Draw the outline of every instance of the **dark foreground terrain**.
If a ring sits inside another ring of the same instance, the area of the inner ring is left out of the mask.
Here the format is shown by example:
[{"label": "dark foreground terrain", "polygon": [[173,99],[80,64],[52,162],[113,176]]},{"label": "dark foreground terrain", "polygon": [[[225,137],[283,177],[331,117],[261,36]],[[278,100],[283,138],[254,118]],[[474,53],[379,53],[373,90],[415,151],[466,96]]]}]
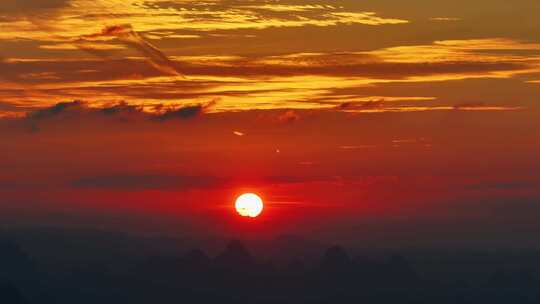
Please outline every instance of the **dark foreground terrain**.
[{"label": "dark foreground terrain", "polygon": [[540,283],[537,278],[540,262],[540,254],[533,252],[506,255],[478,254],[406,256],[396,255],[381,256],[367,255],[351,256],[343,249],[337,246],[323,247],[319,244],[288,237],[282,237],[264,244],[252,243],[261,252],[272,252],[274,260],[250,252],[252,244],[238,241],[230,241],[214,254],[208,255],[202,250],[190,250],[167,245],[181,240],[163,239],[159,240],[131,239],[119,236],[87,233],[77,235],[61,231],[5,234],[0,241],[0,304],[95,303],[342,303],[540,303]]}]

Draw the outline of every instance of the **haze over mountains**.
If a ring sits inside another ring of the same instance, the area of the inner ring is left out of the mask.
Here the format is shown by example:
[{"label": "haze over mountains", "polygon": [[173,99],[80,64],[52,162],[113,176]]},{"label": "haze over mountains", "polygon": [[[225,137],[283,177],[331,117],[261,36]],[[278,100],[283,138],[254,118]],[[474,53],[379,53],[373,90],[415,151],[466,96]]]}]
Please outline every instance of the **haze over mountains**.
[{"label": "haze over mountains", "polygon": [[0,245],[0,303],[272,303],[518,303],[536,303],[540,298],[537,275],[540,268],[540,253],[536,251],[507,253],[473,252],[465,253],[405,252],[405,256],[397,252],[376,253],[366,250],[353,253],[341,247],[323,244],[291,236],[281,236],[272,240],[248,241],[234,241],[216,240],[206,243],[205,250],[193,248],[195,241],[169,238],[142,237],[96,231],[71,231],[59,229],[40,230],[4,233]]}]

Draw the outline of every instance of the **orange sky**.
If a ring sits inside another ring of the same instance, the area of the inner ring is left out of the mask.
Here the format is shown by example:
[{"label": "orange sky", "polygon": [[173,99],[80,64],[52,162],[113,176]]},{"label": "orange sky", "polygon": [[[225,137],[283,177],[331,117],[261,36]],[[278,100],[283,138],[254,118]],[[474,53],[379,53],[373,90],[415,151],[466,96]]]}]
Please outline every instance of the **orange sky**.
[{"label": "orange sky", "polygon": [[107,0],[11,0],[0,2],[0,200],[13,223],[99,225],[204,234],[237,233],[245,229],[230,212],[235,195],[247,190],[259,192],[269,205],[255,230],[262,234],[299,233],[348,240],[364,229],[376,235],[387,233],[417,233],[438,222],[436,231],[457,232],[471,226],[471,239],[494,240],[509,225],[527,236],[540,228],[528,214],[540,211],[534,204],[540,197],[540,131],[538,99],[540,95],[540,2],[535,0],[509,1],[415,1],[297,0],[252,1],[246,0],[171,1]]}]

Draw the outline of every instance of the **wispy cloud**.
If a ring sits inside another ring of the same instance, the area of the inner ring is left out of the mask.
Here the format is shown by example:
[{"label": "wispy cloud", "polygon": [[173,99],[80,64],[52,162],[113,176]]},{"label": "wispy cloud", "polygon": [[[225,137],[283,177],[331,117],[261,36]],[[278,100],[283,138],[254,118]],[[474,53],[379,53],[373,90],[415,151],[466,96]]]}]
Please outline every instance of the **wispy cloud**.
[{"label": "wispy cloud", "polygon": [[204,104],[182,105],[165,105],[161,104],[153,106],[149,111],[143,107],[134,105],[130,105],[124,102],[106,105],[101,107],[92,107],[87,103],[81,101],[61,102],[49,107],[42,108],[29,113],[24,118],[30,122],[35,123],[43,121],[64,118],[79,119],[85,116],[99,116],[126,119],[126,118],[147,120],[150,121],[167,121],[177,119],[189,119],[203,114],[217,102],[214,100]]},{"label": "wispy cloud", "polygon": [[540,181],[536,180],[522,180],[518,181],[512,181],[492,182],[480,183],[468,185],[465,187],[469,190],[477,191],[496,190],[518,190],[537,189],[540,185]]},{"label": "wispy cloud", "polygon": [[368,149],[372,149],[378,147],[375,145],[345,145],[343,146],[339,146],[338,148],[342,150],[357,150]]},{"label": "wispy cloud", "polygon": [[70,0],[24,0],[20,1],[9,0],[0,2],[0,13],[5,14],[14,14],[18,15],[20,14],[24,15],[33,12],[40,11],[50,9],[56,9],[64,7],[69,4]]},{"label": "wispy cloud", "polygon": [[99,176],[85,177],[72,181],[71,186],[78,188],[91,188],[117,190],[129,190],[136,191],[152,189],[155,190],[170,190],[179,191],[197,188],[211,188],[221,186],[227,183],[227,179],[210,176],[183,176],[153,175],[147,174],[141,175],[133,174],[125,175],[117,175]]},{"label": "wispy cloud", "polygon": [[118,25],[106,27],[99,33],[89,35],[81,36],[79,43],[85,50],[99,50],[104,48],[94,48],[93,44],[81,43],[87,41],[94,41],[103,37],[116,37],[119,41],[136,50],[148,59],[148,62],[158,70],[168,75],[181,76],[175,65],[165,54],[152,44],[146,40],[143,36],[133,30],[132,25],[125,24],[123,25]]},{"label": "wispy cloud", "polygon": [[[512,39],[498,38],[491,38],[488,39],[439,40],[431,44],[392,47],[368,52],[366,53],[382,59],[388,62],[413,63],[417,62],[432,63],[451,62],[455,63],[464,62],[473,62],[494,63],[523,61],[538,64],[538,57],[522,52],[528,50],[540,50],[540,44],[536,43],[528,43]],[[500,52],[507,51],[507,53]]]},{"label": "wispy cloud", "polygon": [[216,104],[216,99],[208,103],[204,104],[189,105],[177,108],[165,107],[165,110],[161,107],[156,108],[158,115],[158,119],[164,121],[173,119],[178,118],[182,119],[195,117],[203,113]]},{"label": "wispy cloud", "polygon": [[373,109],[348,109],[343,111],[353,113],[399,113],[416,112],[439,111],[515,111],[524,110],[524,107],[514,106],[490,106],[486,105],[484,106],[464,107],[459,105],[449,106],[442,105],[442,106],[437,105],[433,106],[409,106],[406,105],[402,106],[386,106]]},{"label": "wispy cloud", "polygon": [[460,104],[454,105],[454,109],[456,110],[473,111],[504,111],[523,110],[524,108],[525,107],[517,106],[508,106],[492,105],[484,103],[464,103]]},{"label": "wispy cloud", "polygon": [[326,183],[336,182],[339,178],[322,176],[306,176],[286,175],[262,176],[255,178],[243,178],[224,176],[202,175],[176,175],[133,173],[126,174],[87,176],[72,180],[68,185],[75,188],[86,189],[103,189],[121,191],[138,191],[151,190],[182,191],[196,189],[201,189],[230,187],[238,184],[243,185],[298,184],[323,182]]},{"label": "wispy cloud", "polygon": [[278,119],[280,122],[287,123],[291,123],[300,120],[300,115],[295,112],[296,111],[290,110],[288,111],[287,111],[278,117]]},{"label": "wispy cloud", "polygon": [[[366,100],[366,96],[332,93],[339,89],[378,85],[391,82],[437,82],[478,78],[509,78],[520,74],[536,72],[540,69],[538,57],[528,52],[540,50],[540,45],[507,40],[495,39],[475,41],[440,41],[430,45],[387,48],[368,52],[292,54],[277,56],[258,57],[224,56],[180,56],[168,58],[140,40],[138,35],[128,27],[112,27],[87,37],[88,42],[100,44],[123,35],[135,39],[146,52],[148,60],[159,66],[162,71],[175,73],[177,65],[191,78],[188,82],[176,77],[161,77],[163,73],[147,69],[141,60],[131,59],[109,59],[105,65],[102,60],[59,59],[55,60],[26,60],[8,59],[0,63],[4,72],[1,77],[11,82],[0,85],[0,94],[5,102],[17,103],[24,96],[25,102],[38,101],[35,106],[46,104],[59,100],[82,99],[92,103],[101,103],[124,99],[130,103],[159,103],[165,99],[175,102],[198,103],[200,98],[222,98],[223,102],[215,107],[216,111],[277,108],[328,108],[347,103],[374,108],[376,99],[387,101],[432,101],[437,96],[391,96]],[[40,73],[55,76],[45,78]]]},{"label": "wispy cloud", "polygon": [[[409,20],[380,16],[376,13],[343,6],[323,5],[301,5],[286,3],[264,4],[256,4],[252,1],[242,1],[238,0],[228,1],[150,1],[142,2],[131,0],[121,1],[99,0],[71,0],[72,5],[66,6],[61,4],[68,2],[61,0],[47,0],[54,8],[62,8],[61,14],[54,22],[54,35],[73,38],[96,31],[96,26],[113,22],[117,24],[136,24],[141,31],[146,32],[172,31],[179,35],[181,31],[191,31],[202,32],[231,30],[264,29],[280,27],[287,28],[310,26],[329,27],[343,24],[382,25],[388,25],[407,24]],[[7,30],[0,34],[0,40],[12,38],[19,36],[25,32],[23,23],[6,23]],[[42,33],[33,33],[31,39],[48,40],[50,35]],[[35,21],[45,24],[50,24],[46,17]],[[16,5],[3,5],[7,8],[17,11]],[[39,7],[38,2],[34,0],[32,7]]]},{"label": "wispy cloud", "polygon": [[429,19],[432,21],[450,21],[448,22],[455,21],[460,21],[463,19],[456,17],[433,17]]},{"label": "wispy cloud", "polygon": [[73,111],[79,112],[87,109],[83,103],[79,101],[74,101],[72,102],[62,102],[46,108],[37,110],[29,115],[28,118],[34,120],[41,120],[51,118],[62,115],[67,112],[75,112]]}]

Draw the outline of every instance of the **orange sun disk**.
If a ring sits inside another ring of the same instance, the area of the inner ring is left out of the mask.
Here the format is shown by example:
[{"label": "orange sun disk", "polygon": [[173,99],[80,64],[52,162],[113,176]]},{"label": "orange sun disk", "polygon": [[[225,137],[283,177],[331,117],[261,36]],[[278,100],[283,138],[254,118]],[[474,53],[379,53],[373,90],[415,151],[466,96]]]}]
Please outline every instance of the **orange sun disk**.
[{"label": "orange sun disk", "polygon": [[243,194],[236,199],[235,207],[238,214],[244,217],[249,217],[254,218],[261,214],[263,210],[264,206],[262,199],[258,195],[251,193]]}]

